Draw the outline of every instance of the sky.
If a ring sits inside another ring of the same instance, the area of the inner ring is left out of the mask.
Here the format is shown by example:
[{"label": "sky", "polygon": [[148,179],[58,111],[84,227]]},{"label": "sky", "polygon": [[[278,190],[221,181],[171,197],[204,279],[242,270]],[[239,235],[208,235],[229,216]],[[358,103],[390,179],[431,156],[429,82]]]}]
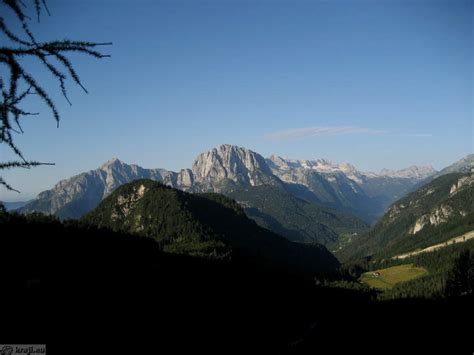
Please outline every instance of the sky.
[{"label": "sky", "polygon": [[[48,0],[51,17],[43,16],[40,23],[31,21],[32,30],[41,41],[65,38],[114,43],[100,49],[112,57],[99,60],[75,54],[71,59],[89,93],[85,93],[69,80],[67,86],[72,106],[62,97],[56,80],[37,63],[25,60],[25,66],[52,95],[61,115],[59,129],[47,108],[32,99],[26,104],[41,114],[23,121],[24,134],[14,138],[27,158],[56,164],[29,169],[14,169],[1,174],[20,194],[0,188],[0,201],[28,200],[65,178],[96,168],[113,157],[148,168],[180,169],[190,167],[198,154],[224,143],[247,147],[266,157],[274,154],[289,158],[308,159],[325,158],[339,163],[348,162],[365,171],[377,171],[383,168],[399,169],[412,165],[432,165],[438,170],[473,152],[473,2],[457,0],[356,0],[308,1],[180,0],[170,1],[118,0],[70,1]],[[0,6],[0,13],[13,28],[17,29],[10,13]],[[11,152],[3,145],[0,150],[0,161],[13,159]],[[7,42],[1,36],[0,45]]]}]

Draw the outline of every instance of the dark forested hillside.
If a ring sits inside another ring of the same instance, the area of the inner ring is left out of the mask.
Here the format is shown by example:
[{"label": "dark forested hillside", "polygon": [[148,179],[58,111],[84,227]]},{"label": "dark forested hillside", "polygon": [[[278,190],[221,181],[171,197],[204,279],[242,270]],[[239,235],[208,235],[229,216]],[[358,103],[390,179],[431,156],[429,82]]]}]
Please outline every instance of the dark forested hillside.
[{"label": "dark forested hillside", "polygon": [[271,270],[264,265],[239,259],[225,260],[206,259],[162,252],[157,242],[151,238],[80,225],[76,222],[60,222],[53,218],[40,215],[23,216],[1,214],[0,219],[1,236],[0,241],[1,259],[0,289],[4,305],[0,330],[0,340],[4,343],[48,343],[48,353],[64,353],[64,348],[75,344],[70,353],[117,353],[111,349],[137,353],[153,344],[157,352],[177,351],[194,348],[214,353],[241,351],[250,346],[269,351],[284,347],[303,330],[309,318],[302,304],[311,304],[311,285],[299,278],[281,271]]},{"label": "dark forested hillside", "polygon": [[114,230],[151,237],[158,241],[165,251],[170,252],[219,259],[226,259],[240,257],[265,260],[269,263],[293,270],[305,270],[305,272],[332,272],[339,266],[336,259],[324,246],[315,243],[309,244],[294,243],[258,225],[253,221],[247,218],[242,208],[234,201],[224,196],[212,193],[200,194],[190,194],[150,180],[138,180],[132,183],[121,186],[107,198],[94,210],[80,220],[84,223]]},{"label": "dark forested hillside", "polygon": [[[158,353],[174,353],[203,352],[207,354],[257,353],[306,354],[359,351],[369,354],[379,354],[388,334],[398,339],[390,345],[392,350],[404,351],[408,348],[426,351],[436,346],[449,346],[451,354],[471,350],[470,329],[458,321],[458,315],[466,312],[472,304],[472,297],[462,296],[441,301],[409,300],[395,300],[388,302],[371,302],[371,294],[361,290],[318,286],[311,280],[240,258],[228,260],[208,259],[165,253],[154,239],[115,232],[72,222],[60,222],[53,218],[39,215],[22,216],[0,213],[0,243],[1,257],[0,289],[3,304],[0,337],[1,343],[47,343],[48,354],[63,354],[66,347],[69,353],[146,353],[151,347]],[[438,339],[435,343],[425,342],[429,338]],[[368,336],[372,339],[369,347],[366,340]]]}]

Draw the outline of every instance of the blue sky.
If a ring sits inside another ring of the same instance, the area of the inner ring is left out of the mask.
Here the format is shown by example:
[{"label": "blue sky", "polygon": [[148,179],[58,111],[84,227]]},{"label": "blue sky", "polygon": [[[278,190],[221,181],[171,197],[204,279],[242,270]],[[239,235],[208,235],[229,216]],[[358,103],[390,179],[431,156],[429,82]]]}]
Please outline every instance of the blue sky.
[{"label": "blue sky", "polygon": [[[52,91],[62,117],[59,129],[45,106],[29,103],[42,114],[24,123],[25,134],[17,137],[17,143],[29,159],[54,162],[55,166],[1,172],[5,179],[21,191],[20,195],[0,189],[0,200],[14,201],[32,198],[40,191],[50,188],[59,180],[97,167],[112,157],[147,167],[159,167],[174,170],[190,166],[196,155],[224,142],[250,148],[265,156],[273,154],[302,159],[326,158],[338,162],[350,162],[362,170],[396,169],[415,164],[432,164],[437,170],[473,151],[473,1],[361,0],[306,1],[192,1],[103,1],[68,1],[48,0],[52,16],[32,25],[40,40],[66,38],[113,42],[113,46],[102,49],[113,57],[100,60],[77,56],[72,58],[89,94],[69,83],[71,106],[61,97],[56,82],[41,68],[30,62],[31,72]],[[6,148],[1,147],[1,160],[12,158]]]}]

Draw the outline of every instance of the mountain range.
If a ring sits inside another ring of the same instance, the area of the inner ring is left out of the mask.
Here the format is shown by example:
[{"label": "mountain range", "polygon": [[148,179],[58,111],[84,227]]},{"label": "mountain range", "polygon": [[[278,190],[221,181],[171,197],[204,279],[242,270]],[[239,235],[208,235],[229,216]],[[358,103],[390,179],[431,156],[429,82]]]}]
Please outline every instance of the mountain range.
[{"label": "mountain range", "polygon": [[[419,183],[436,173],[431,166],[414,166],[398,171],[383,169],[380,173],[362,172],[349,164],[336,164],[323,159],[313,161],[307,160],[294,160],[271,156],[267,161],[273,173],[283,181],[291,184],[294,188],[298,187],[302,197],[332,208],[354,215],[369,223],[376,221],[390,204],[408,192]],[[308,191],[304,191],[300,188],[305,187]]]},{"label": "mountain range", "polygon": [[[342,234],[359,234],[368,228],[368,223],[374,223],[392,203],[438,173],[431,167],[420,167],[414,166],[398,171],[384,169],[378,173],[360,171],[350,164],[336,164],[324,159],[314,160],[296,160],[273,156],[266,159],[257,153],[245,148],[224,144],[201,154],[194,161],[191,169],[183,169],[177,172],[160,169],[147,169],[115,159],[110,160],[97,169],[89,171],[59,182],[51,189],[41,193],[32,201],[18,210],[22,213],[39,212],[56,215],[62,219],[79,218],[94,208],[120,185],[139,179],[150,179],[187,192],[216,192],[232,197],[244,207],[247,215],[263,226],[281,234],[291,240],[307,242],[319,242],[329,246],[336,243]],[[292,209],[284,206],[298,206]]]}]

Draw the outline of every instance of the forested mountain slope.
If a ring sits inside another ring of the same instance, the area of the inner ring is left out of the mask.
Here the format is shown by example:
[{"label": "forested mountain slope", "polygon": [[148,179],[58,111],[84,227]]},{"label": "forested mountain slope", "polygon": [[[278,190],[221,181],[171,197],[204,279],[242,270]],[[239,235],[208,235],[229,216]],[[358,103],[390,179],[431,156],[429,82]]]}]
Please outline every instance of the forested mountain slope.
[{"label": "forested mountain slope", "polygon": [[391,206],[382,219],[367,233],[355,239],[336,254],[343,259],[353,259],[371,256],[378,258],[387,257],[428,247],[435,244],[440,243],[474,229],[474,172],[464,173],[454,173],[441,176],[414,192],[401,199]]},{"label": "forested mountain slope", "polygon": [[242,258],[263,260],[271,264],[278,265],[285,268],[309,272],[331,272],[337,268],[338,262],[328,250],[320,244],[304,244],[294,243],[258,225],[247,217],[241,207],[234,201],[222,195],[216,194],[190,194],[150,180],[138,180],[118,188],[95,209],[80,219],[83,223],[153,238],[158,241],[165,251],[216,259]]}]

